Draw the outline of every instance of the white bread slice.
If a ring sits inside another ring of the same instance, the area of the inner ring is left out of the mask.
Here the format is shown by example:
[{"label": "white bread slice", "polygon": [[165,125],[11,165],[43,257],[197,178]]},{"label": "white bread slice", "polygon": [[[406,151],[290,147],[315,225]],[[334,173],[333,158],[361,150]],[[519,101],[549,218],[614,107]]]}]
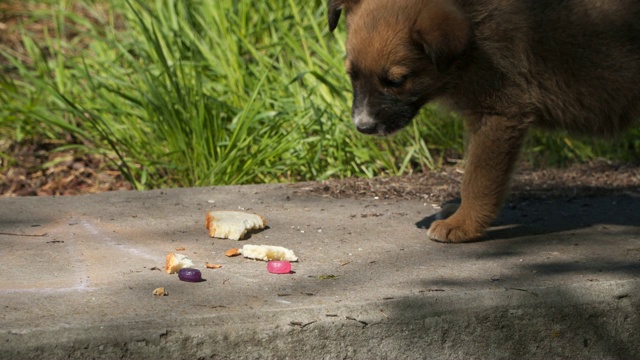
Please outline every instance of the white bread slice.
[{"label": "white bread slice", "polygon": [[183,268],[193,267],[194,265],[193,261],[186,256],[181,254],[169,253],[166,257],[166,262],[165,271],[170,274],[177,272]]},{"label": "white bread slice", "polygon": [[244,257],[258,260],[271,261],[269,260],[290,261],[294,262],[299,260],[292,250],[280,246],[260,245],[244,245],[242,249],[241,248],[241,253]]},{"label": "white bread slice", "polygon": [[205,222],[205,226],[209,231],[209,237],[226,238],[234,240],[239,240],[245,235],[248,230],[254,230],[263,229],[266,225],[266,219],[260,215],[237,211],[210,211],[206,213]]}]

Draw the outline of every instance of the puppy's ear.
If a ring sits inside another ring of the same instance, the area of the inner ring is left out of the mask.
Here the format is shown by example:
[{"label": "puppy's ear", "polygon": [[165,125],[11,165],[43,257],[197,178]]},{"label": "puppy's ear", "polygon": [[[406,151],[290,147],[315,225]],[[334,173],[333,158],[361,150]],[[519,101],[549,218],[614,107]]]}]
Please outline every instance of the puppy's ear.
[{"label": "puppy's ear", "polygon": [[329,0],[328,7],[328,18],[329,28],[332,33],[337,26],[342,10],[347,11],[349,7],[352,7],[359,3],[359,0]]},{"label": "puppy's ear", "polygon": [[448,69],[460,55],[464,53],[468,47],[471,41],[472,32],[470,23],[463,12],[459,9],[449,0],[438,0],[430,2],[423,8],[418,16],[414,29],[414,37],[424,48],[427,53],[431,58],[438,71],[442,72]]}]

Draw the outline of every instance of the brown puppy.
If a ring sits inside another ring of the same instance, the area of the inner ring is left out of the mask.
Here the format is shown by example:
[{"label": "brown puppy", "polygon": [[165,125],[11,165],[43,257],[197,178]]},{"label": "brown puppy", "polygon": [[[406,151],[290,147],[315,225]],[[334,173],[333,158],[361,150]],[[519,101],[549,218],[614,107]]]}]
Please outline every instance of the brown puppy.
[{"label": "brown puppy", "polygon": [[640,1],[628,0],[330,0],[328,14],[330,30],[335,30],[342,10],[346,12],[348,36],[346,66],[354,91],[352,115],[358,130],[367,134],[387,135],[407,125],[425,103],[436,99],[458,111],[465,117],[469,137],[460,207],[450,218],[433,222],[428,233],[431,239],[446,242],[468,242],[481,236],[500,210],[512,170],[528,128],[532,126],[557,127],[579,132],[608,135],[628,127],[640,116]]}]

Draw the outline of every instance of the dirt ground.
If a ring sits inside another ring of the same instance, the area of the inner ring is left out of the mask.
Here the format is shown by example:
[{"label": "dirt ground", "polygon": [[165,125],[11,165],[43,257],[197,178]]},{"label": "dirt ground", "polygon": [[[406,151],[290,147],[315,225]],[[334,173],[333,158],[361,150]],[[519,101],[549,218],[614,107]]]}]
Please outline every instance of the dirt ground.
[{"label": "dirt ground", "polygon": [[53,151],[62,144],[55,141],[38,141],[20,144],[9,140],[0,140],[0,153],[6,156],[0,156],[0,196],[35,196],[58,195],[77,195],[124,189],[131,189],[131,185],[127,182],[121,172],[109,165],[107,159],[93,154],[80,154],[72,150],[60,151]]},{"label": "dirt ground", "polygon": [[[51,152],[58,144],[45,142],[18,145],[14,143],[0,141],[0,151],[10,157],[0,157],[0,196],[16,196],[77,195],[119,190],[130,190],[131,186],[119,171],[110,166],[106,159],[93,154],[78,154],[71,151]],[[521,167],[515,174],[512,184],[512,198],[541,198],[578,197],[620,193],[640,193],[640,165],[620,164],[602,161],[573,165],[567,168],[529,169]],[[460,185],[463,174],[460,166],[445,166],[442,170],[395,177],[381,177],[370,179],[353,178],[291,184],[296,191],[313,195],[340,198],[421,199],[438,204],[456,199],[459,195]]]},{"label": "dirt ground", "polygon": [[[569,198],[624,193],[640,193],[640,165],[617,164],[603,161],[596,161],[583,164],[578,164],[565,168],[532,169],[520,168],[514,175],[511,185],[511,199],[544,198]],[[302,183],[292,185],[300,191],[321,196],[327,196],[339,198],[366,198],[395,199],[399,198],[410,199],[421,199],[438,204],[458,199],[463,172],[460,167],[449,166],[437,171],[397,177],[382,177],[371,179],[349,179]]]}]

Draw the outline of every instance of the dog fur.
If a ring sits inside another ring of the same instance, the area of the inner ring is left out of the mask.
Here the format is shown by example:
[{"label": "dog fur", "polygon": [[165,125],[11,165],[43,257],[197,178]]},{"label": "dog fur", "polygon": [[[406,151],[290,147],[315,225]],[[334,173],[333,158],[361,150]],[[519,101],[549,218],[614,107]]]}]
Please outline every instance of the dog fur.
[{"label": "dog fur", "polygon": [[640,115],[640,1],[634,0],[330,0],[328,6],[329,28],[336,29],[341,12],[345,12],[348,35],[346,67],[353,86],[352,117],[358,130],[367,134],[385,135],[395,132],[409,123],[423,105],[435,99],[459,112],[465,119],[468,139],[460,208],[449,218],[433,222],[427,234],[434,240],[445,242],[467,242],[481,237],[500,210],[514,165],[527,131],[530,127],[561,128],[576,132],[606,136],[620,132],[635,123]]}]

